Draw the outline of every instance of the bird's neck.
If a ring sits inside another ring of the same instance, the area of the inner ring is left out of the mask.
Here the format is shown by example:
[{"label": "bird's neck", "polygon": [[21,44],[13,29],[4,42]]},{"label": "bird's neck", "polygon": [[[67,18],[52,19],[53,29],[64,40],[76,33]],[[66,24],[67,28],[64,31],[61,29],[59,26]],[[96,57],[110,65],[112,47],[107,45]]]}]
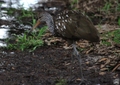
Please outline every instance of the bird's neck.
[{"label": "bird's neck", "polygon": [[55,26],[54,23],[53,17],[51,17],[53,16],[49,17],[49,20],[48,18],[46,22],[49,30],[52,34],[55,34],[54,31]]}]

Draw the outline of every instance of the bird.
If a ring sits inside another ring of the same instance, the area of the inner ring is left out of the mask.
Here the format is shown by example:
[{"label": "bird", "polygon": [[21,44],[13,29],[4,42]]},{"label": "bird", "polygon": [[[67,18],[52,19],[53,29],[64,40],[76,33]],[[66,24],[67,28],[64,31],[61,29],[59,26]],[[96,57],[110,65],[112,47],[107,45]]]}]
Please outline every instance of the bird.
[{"label": "bird", "polygon": [[[73,55],[77,56],[77,57],[79,61],[81,66],[81,56],[77,50],[76,45],[74,42],[81,39],[90,41],[91,42],[99,42],[100,40],[99,33],[97,29],[95,27],[90,19],[79,10],[64,10],[62,11],[54,16],[53,17],[50,13],[43,11],[44,12],[39,12],[38,14],[38,18],[37,23],[33,26],[32,30],[33,30],[38,27],[41,23],[42,22],[46,22],[47,26],[48,26],[48,30],[52,33],[52,35],[64,38],[65,39],[72,42],[73,44],[72,43],[73,51]],[[82,75],[82,71],[81,69],[81,73]],[[79,84],[80,85],[83,83]]]}]

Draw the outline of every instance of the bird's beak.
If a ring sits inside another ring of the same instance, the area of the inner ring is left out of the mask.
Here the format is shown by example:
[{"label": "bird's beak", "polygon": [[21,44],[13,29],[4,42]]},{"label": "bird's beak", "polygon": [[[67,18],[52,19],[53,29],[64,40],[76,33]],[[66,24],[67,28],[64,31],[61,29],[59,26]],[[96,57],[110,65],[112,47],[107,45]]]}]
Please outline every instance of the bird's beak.
[{"label": "bird's beak", "polygon": [[37,29],[37,26],[39,26],[41,22],[40,23],[40,19],[38,19],[36,24],[35,24],[32,29],[33,31],[36,27]]}]

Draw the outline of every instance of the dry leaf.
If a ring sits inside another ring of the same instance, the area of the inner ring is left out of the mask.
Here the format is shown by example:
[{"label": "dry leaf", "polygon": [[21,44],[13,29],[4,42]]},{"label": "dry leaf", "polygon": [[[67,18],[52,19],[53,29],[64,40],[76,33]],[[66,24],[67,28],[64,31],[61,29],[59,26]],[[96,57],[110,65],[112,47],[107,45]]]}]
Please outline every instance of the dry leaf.
[{"label": "dry leaf", "polygon": [[109,58],[103,58],[98,61],[98,62],[102,62],[107,60]]},{"label": "dry leaf", "polygon": [[100,71],[107,71],[109,69],[107,68],[104,68],[100,69]]},{"label": "dry leaf", "polygon": [[106,72],[100,72],[99,75],[103,75],[102,76],[106,74]]}]

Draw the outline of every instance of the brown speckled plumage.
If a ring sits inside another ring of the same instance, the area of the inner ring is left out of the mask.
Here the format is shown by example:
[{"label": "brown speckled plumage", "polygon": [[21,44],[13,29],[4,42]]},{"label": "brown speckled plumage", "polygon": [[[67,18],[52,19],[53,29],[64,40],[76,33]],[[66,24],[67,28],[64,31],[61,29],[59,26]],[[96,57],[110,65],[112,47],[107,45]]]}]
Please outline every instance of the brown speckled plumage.
[{"label": "brown speckled plumage", "polygon": [[[50,14],[46,12],[41,12],[39,15],[39,17],[38,21],[41,22],[43,21],[47,23],[49,31],[54,35],[62,37],[69,39],[75,40],[78,39],[83,39],[94,42],[98,42],[99,40],[99,34],[97,30],[94,26],[92,22],[90,21],[88,17],[87,17],[81,13],[79,12],[81,11],[65,10],[55,16],[54,19]],[[34,26],[33,29],[37,27],[38,26]]]}]

